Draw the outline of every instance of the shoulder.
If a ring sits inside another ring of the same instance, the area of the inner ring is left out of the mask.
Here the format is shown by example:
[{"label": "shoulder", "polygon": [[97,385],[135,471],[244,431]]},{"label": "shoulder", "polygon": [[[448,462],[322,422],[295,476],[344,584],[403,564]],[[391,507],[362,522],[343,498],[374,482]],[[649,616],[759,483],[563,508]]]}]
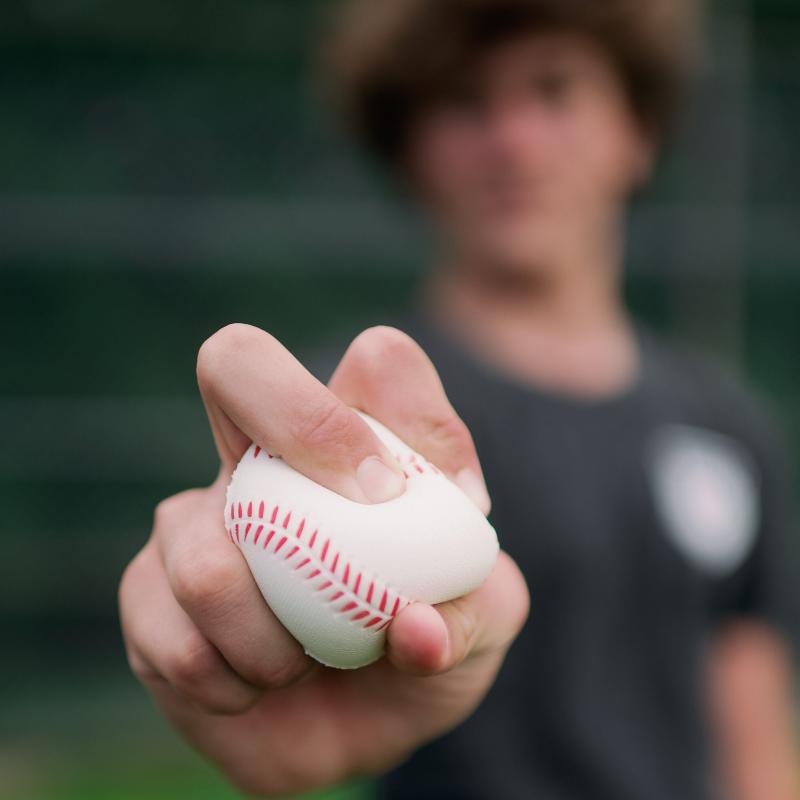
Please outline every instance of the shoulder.
[{"label": "shoulder", "polygon": [[772,459],[782,448],[783,435],[777,422],[778,416],[769,398],[746,380],[731,363],[700,349],[665,339],[645,331],[643,337],[661,392],[669,394],[688,417],[687,421],[716,430],[741,441],[762,458]]}]

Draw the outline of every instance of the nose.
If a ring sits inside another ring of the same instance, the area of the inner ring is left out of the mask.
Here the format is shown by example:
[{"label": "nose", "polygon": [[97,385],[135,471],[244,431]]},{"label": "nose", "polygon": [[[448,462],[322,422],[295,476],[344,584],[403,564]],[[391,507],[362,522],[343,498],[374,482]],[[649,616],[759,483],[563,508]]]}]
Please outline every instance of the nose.
[{"label": "nose", "polygon": [[541,150],[547,139],[547,126],[543,110],[535,104],[523,102],[520,98],[512,98],[501,99],[493,104],[487,115],[486,124],[487,135],[493,151],[499,154],[514,154],[524,149],[528,154]]}]

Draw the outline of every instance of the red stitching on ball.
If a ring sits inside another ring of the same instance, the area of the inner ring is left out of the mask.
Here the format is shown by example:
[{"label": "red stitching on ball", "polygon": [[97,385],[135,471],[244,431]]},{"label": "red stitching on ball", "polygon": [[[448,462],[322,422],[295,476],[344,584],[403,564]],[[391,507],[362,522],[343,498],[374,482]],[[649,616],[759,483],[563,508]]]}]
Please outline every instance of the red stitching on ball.
[{"label": "red stitching on ball", "polygon": [[[307,543],[303,544],[301,537],[306,525],[306,517],[300,520],[294,533],[292,546],[287,548],[282,560],[288,563],[300,553],[300,561],[292,567],[293,571],[310,570],[303,576],[307,581],[322,577],[322,581],[315,588],[315,592],[322,593],[332,588],[331,594],[323,599],[331,604],[344,598],[345,602],[338,611],[347,615],[350,621],[360,623],[360,627],[376,633],[385,629],[391,621],[408,602],[389,587],[370,578],[365,598],[360,593],[363,573],[351,568],[351,564],[339,551],[333,552],[331,539],[326,537],[319,550],[315,549],[318,539],[318,529],[314,530]],[[257,545],[266,526],[255,522],[264,519],[266,504],[264,500],[251,500],[230,503],[230,522],[228,531],[231,541],[242,546],[247,542],[251,529],[256,529],[251,541],[253,546]],[[291,533],[276,537],[277,528],[289,531],[293,511],[287,511],[280,522],[276,524],[281,513],[279,505],[274,505],[270,517],[272,527],[264,538],[262,549],[266,551],[272,542],[276,542],[271,552],[274,556],[285,548]],[[380,593],[380,600],[375,607],[372,600]],[[311,551],[307,556],[302,553],[302,546]],[[329,566],[325,564],[329,554],[333,556]],[[314,566],[313,559],[318,559],[320,567]],[[350,589],[351,575],[356,576]],[[341,565],[341,579],[336,573]],[[254,507],[257,513],[254,517]]]}]

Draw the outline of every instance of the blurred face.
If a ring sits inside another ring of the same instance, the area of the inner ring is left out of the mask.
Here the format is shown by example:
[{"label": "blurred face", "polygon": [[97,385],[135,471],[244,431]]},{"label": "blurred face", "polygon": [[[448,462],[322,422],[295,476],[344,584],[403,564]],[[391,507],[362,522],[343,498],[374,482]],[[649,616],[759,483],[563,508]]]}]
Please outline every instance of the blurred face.
[{"label": "blurred face", "polygon": [[435,216],[454,255],[475,262],[483,261],[516,270],[538,269],[561,260],[562,250],[607,235],[612,225],[615,231],[620,209],[631,190],[648,176],[651,160],[650,145],[633,117],[621,80],[603,51],[577,35],[538,33],[505,44],[490,53],[467,83],[421,114],[411,132],[407,151],[408,167],[416,188]]}]

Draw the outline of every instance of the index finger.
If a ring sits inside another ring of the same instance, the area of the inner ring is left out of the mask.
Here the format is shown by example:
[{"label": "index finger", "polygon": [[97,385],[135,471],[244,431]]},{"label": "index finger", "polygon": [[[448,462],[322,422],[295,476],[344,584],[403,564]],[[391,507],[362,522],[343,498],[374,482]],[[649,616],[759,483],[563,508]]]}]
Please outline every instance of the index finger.
[{"label": "index finger", "polygon": [[273,336],[252,326],[236,324],[222,329],[203,344],[198,355],[197,370],[198,382],[223,467],[230,472],[252,442],[285,461],[312,480],[352,500],[364,503],[383,502],[400,495],[405,490],[405,480],[399,467],[389,451],[361,418],[307,371]]}]

